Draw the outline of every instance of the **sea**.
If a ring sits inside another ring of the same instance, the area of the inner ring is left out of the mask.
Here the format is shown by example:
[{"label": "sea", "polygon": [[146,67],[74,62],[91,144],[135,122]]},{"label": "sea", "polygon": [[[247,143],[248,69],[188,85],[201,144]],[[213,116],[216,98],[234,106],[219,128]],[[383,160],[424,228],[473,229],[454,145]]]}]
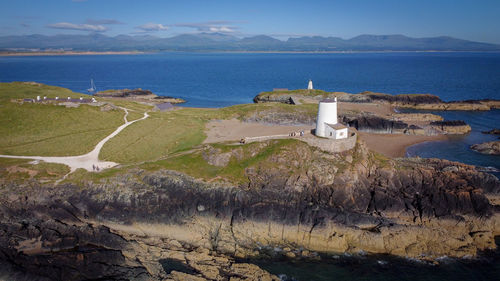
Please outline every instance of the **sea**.
[{"label": "sea", "polygon": [[[161,53],[126,55],[108,55],[0,57],[0,82],[32,81],[69,88],[74,91],[85,93],[92,78],[98,90],[133,88],[149,89],[157,95],[179,97],[188,101],[182,106],[195,107],[222,107],[251,102],[258,93],[276,88],[304,89],[311,78],[316,89],[354,93],[369,91],[393,94],[428,93],[436,95],[445,101],[477,99],[500,99],[500,53],[446,52],[316,53],[194,53],[168,52]],[[341,255],[323,258],[321,262],[260,261],[256,263],[285,280],[494,280],[500,280],[500,255],[498,251],[483,253],[480,258],[457,260],[444,257],[439,266],[394,257],[361,255],[351,256]],[[472,127],[472,132],[463,136],[454,136],[445,141],[425,142],[407,148],[407,156],[434,157],[458,161],[483,167],[490,170],[498,177],[500,168],[500,156],[483,155],[471,150],[469,145],[498,139],[498,136],[485,134],[481,132],[500,127],[500,109],[482,112],[440,111],[430,112],[442,116],[447,120],[463,120]]]}]

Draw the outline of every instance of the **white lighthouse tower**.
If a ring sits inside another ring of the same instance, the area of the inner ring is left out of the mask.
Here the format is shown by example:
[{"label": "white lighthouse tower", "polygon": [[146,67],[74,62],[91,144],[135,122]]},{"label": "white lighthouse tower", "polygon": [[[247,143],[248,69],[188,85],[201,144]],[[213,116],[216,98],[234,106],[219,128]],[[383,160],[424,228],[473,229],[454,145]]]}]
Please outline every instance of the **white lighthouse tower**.
[{"label": "white lighthouse tower", "polygon": [[339,123],[337,119],[337,99],[336,97],[333,99],[325,99],[319,102],[318,112],[317,119],[316,128],[315,132],[316,136],[337,139],[347,138],[348,134],[347,127]]},{"label": "white lighthouse tower", "polygon": [[308,83],[308,88],[306,89],[310,90],[313,90],[313,83],[311,79],[310,79]]}]

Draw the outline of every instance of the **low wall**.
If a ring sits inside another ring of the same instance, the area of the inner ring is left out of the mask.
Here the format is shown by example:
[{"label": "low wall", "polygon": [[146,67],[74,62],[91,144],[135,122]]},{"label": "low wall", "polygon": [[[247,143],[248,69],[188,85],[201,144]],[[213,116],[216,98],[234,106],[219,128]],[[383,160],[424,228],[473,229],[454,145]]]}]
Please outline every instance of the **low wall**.
[{"label": "low wall", "polygon": [[303,141],[307,143],[311,146],[313,146],[325,151],[333,153],[337,153],[349,150],[354,148],[356,144],[357,138],[357,133],[352,130],[349,130],[349,137],[345,139],[333,139],[323,138],[312,136],[308,136],[301,139]]},{"label": "low wall", "polygon": [[245,143],[249,143],[257,141],[262,141],[274,139],[278,139],[293,138],[297,138],[299,139],[304,137],[296,136],[298,137],[293,137],[289,135],[284,135],[284,134],[282,135],[271,135],[267,136],[249,137],[245,137]]},{"label": "low wall", "polygon": [[324,151],[333,153],[337,153],[349,150],[354,148],[356,144],[357,138],[357,134],[355,130],[349,127],[348,138],[342,139],[332,139],[319,137],[309,134],[304,135],[306,136],[294,136],[294,137],[287,135],[275,135],[255,137],[245,137],[245,143],[249,143],[258,141],[262,141],[274,139],[285,139],[292,138],[300,140],[306,142],[308,145],[316,147]]}]

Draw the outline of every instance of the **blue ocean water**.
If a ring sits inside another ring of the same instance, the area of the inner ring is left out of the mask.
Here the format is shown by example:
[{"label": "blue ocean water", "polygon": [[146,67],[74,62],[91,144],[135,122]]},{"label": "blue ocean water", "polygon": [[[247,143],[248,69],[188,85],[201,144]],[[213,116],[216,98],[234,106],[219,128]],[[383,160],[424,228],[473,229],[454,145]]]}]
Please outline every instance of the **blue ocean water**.
[{"label": "blue ocean water", "polygon": [[[407,156],[418,156],[426,158],[441,158],[484,167],[493,167],[500,171],[500,156],[492,155],[484,155],[470,149],[470,146],[474,144],[493,141],[499,139],[498,135],[483,134],[482,131],[488,131],[494,128],[500,128],[500,110],[497,109],[489,111],[470,111],[466,112],[460,111],[422,111],[440,115],[446,120],[462,120],[471,126],[472,130],[469,134],[463,135],[456,135],[448,136],[447,140],[441,141],[425,142],[409,147],[406,152]],[[499,178],[499,172],[492,173]]]},{"label": "blue ocean water", "polygon": [[228,53],[158,53],[138,55],[11,57],[0,57],[0,82],[21,81],[33,81],[70,88],[77,92],[84,92],[90,85],[90,79],[93,78],[98,90],[121,88],[136,88],[151,89],[155,94],[181,97],[189,101],[185,106],[208,107],[218,107],[252,102],[252,98],[260,92],[280,88],[299,89],[307,87],[308,80],[312,79],[316,88],[328,91],[343,91],[351,93],[371,91],[395,94],[410,93],[430,93],[438,95],[444,100],[495,98],[500,96],[500,53],[344,53],[322,54]]}]

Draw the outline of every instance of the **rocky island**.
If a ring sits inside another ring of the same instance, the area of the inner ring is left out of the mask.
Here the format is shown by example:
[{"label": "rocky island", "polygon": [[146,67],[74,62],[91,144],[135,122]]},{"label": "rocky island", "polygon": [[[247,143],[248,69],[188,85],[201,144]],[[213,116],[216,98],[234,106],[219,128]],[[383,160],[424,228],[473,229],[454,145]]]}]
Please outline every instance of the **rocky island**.
[{"label": "rocky island", "polygon": [[[397,113],[392,108],[402,100],[378,102],[368,95],[336,96],[339,100],[339,117],[357,137],[353,147],[339,152],[327,151],[306,141],[317,116],[319,98],[301,97],[299,105],[292,105],[289,97],[261,103],[272,96],[258,95],[256,104],[246,104],[217,109],[187,108],[164,112],[152,112],[152,106],[131,100],[97,97],[103,105],[111,103],[116,106],[104,112],[97,106],[83,105],[75,109],[41,104],[14,104],[10,99],[27,97],[38,94],[80,96],[66,89],[39,84],[0,83],[0,110],[15,122],[1,128],[0,155],[63,156],[85,154],[125,121],[138,120],[105,143],[99,153],[99,159],[119,164],[108,169],[72,171],[65,165],[19,158],[0,158],[0,264],[5,265],[6,274],[23,274],[24,279],[32,277],[65,280],[280,280],[250,262],[255,259],[273,259],[279,257],[300,260],[322,260],[340,253],[387,254],[433,262],[443,256],[457,258],[478,256],[483,251],[496,248],[494,237],[500,235],[500,180],[470,165],[438,159],[399,158],[399,152],[391,154],[386,147],[445,137],[449,134],[462,133],[466,124],[447,121],[433,114]],[[47,112],[66,118],[47,119]],[[88,115],[100,122],[86,122]],[[245,137],[256,141],[240,142]],[[44,123],[44,131],[36,130]],[[359,102],[368,97],[373,100]]]},{"label": "rocky island", "polygon": [[443,101],[437,96],[430,94],[405,94],[393,95],[381,93],[367,92],[362,92],[358,94],[354,94],[342,92],[327,92],[320,90],[301,90],[279,91],[263,92],[254,98],[254,102],[258,103],[267,102],[278,102],[291,104],[295,101],[316,102],[322,99],[336,97],[342,102],[365,103],[377,102],[389,104],[398,108],[405,108],[423,110],[464,110],[468,111],[500,109],[500,100],[485,99],[479,100],[454,101],[448,102]]},{"label": "rocky island", "polygon": [[476,144],[471,146],[471,149],[481,153],[484,154],[496,155],[500,155],[500,141],[492,141],[490,142],[483,143],[479,144]]},{"label": "rocky island", "polygon": [[98,97],[117,98],[124,98],[133,99],[137,101],[142,101],[158,103],[167,102],[174,104],[185,103],[186,101],[180,98],[176,98],[167,96],[159,96],[154,94],[149,90],[144,90],[139,88],[137,89],[129,89],[109,90],[101,91],[94,94],[94,96]]}]

